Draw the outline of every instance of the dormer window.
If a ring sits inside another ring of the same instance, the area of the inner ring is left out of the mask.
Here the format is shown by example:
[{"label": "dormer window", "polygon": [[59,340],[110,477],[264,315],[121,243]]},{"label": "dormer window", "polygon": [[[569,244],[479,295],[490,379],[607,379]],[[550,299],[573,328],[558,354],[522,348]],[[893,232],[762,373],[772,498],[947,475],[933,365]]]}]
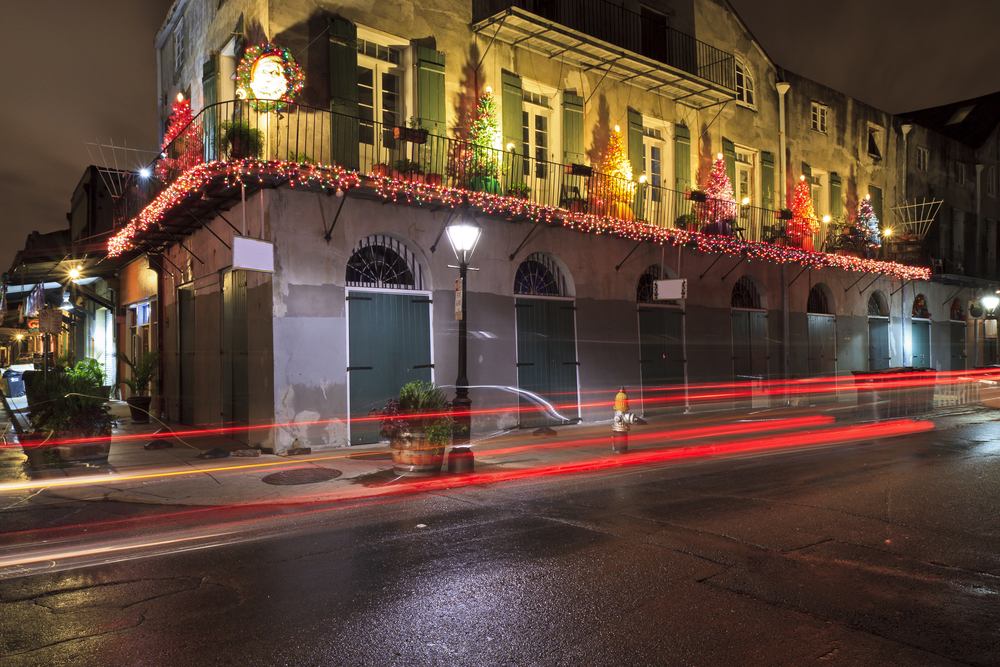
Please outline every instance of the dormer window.
[{"label": "dormer window", "polygon": [[873,125],[869,125],[867,133],[867,155],[876,162],[882,160],[882,155],[880,147],[882,131],[879,127]]},{"label": "dormer window", "polygon": [[745,106],[755,108],[755,91],[753,77],[749,70],[743,61],[737,58],[736,61],[736,98],[739,103]]}]

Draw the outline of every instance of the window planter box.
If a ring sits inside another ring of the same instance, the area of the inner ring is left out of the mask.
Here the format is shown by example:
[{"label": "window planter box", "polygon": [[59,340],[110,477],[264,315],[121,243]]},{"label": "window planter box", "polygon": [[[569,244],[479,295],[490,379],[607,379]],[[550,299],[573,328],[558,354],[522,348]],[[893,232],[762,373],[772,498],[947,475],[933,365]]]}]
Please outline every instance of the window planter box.
[{"label": "window planter box", "polygon": [[397,126],[393,128],[394,139],[415,144],[425,144],[429,134],[427,130]]}]

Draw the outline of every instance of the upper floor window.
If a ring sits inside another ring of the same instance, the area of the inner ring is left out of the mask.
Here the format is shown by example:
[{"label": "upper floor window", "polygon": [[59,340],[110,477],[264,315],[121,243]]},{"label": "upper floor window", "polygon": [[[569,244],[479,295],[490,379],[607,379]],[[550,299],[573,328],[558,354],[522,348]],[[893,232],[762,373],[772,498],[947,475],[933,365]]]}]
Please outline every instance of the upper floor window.
[{"label": "upper floor window", "polygon": [[929,158],[929,148],[918,146],[916,150],[916,169],[920,171],[927,171]]},{"label": "upper floor window", "polygon": [[755,91],[753,77],[746,65],[740,59],[736,59],[736,97],[738,102],[749,107],[755,107]]},{"label": "upper floor window", "polygon": [[989,196],[996,196],[997,190],[997,179],[996,166],[992,164],[987,171],[986,178],[986,191]]},{"label": "upper floor window", "polygon": [[882,159],[881,148],[882,129],[875,125],[869,124],[867,135],[867,155],[875,161],[879,161]]},{"label": "upper floor window", "polygon": [[966,183],[966,179],[965,164],[960,162],[956,164],[956,183],[960,186],[964,186]]},{"label": "upper floor window", "polygon": [[184,21],[183,17],[180,17],[174,31],[174,57],[175,73],[179,71],[184,59]]},{"label": "upper floor window", "polygon": [[814,102],[812,104],[811,117],[812,129],[821,133],[826,134],[829,109],[827,106]]},{"label": "upper floor window", "polygon": [[400,65],[400,49],[383,45],[370,40],[358,38],[357,43],[358,53],[385,62],[397,65]]}]

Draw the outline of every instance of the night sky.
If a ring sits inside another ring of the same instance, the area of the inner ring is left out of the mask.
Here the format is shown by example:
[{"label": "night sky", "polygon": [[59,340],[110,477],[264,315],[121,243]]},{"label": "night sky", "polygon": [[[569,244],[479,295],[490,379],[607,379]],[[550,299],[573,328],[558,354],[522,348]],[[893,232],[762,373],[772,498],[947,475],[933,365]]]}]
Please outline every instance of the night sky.
[{"label": "night sky", "polygon": [[[0,107],[0,269],[6,271],[31,230],[47,233],[65,227],[72,193],[88,163],[115,165],[111,152],[105,149],[105,159],[84,141],[156,150],[157,133],[154,37],[164,19],[171,0],[25,0],[5,3],[6,51],[9,57],[3,80],[4,103]],[[989,0],[842,0],[836,2],[801,0],[729,0],[776,64],[894,114],[1000,91],[1000,42],[993,33],[1000,24],[1000,2]],[[135,167],[134,152],[126,165],[122,151],[118,152],[118,167]]]}]

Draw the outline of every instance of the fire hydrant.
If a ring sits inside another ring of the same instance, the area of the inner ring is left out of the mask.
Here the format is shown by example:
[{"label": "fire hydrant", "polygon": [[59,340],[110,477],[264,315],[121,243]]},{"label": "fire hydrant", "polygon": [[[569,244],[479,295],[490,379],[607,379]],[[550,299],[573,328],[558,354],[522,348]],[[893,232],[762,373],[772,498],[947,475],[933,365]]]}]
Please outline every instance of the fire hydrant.
[{"label": "fire hydrant", "polygon": [[628,449],[628,432],[632,424],[636,423],[637,419],[635,415],[628,412],[628,398],[623,386],[615,398],[614,411],[614,416],[612,424],[613,435],[612,438],[612,451],[616,453],[625,453]]}]

